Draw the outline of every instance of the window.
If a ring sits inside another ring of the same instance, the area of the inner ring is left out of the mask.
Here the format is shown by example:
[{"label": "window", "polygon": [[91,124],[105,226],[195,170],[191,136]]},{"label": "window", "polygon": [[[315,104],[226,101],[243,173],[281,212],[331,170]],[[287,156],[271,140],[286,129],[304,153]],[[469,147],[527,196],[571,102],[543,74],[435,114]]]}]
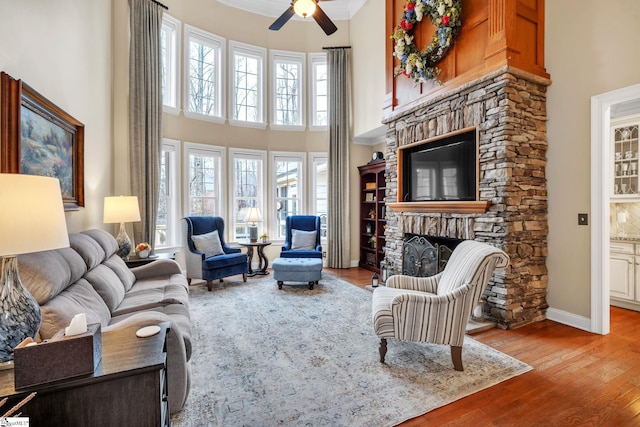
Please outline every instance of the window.
[{"label": "window", "polygon": [[264,113],[264,97],[265,79],[264,66],[266,55],[266,49],[237,42],[229,41],[230,55],[230,124],[266,128]]},{"label": "window", "polygon": [[271,128],[278,129],[304,130],[305,125],[304,110],[303,106],[305,101],[304,95],[305,91],[304,83],[305,69],[304,63],[305,54],[301,53],[271,50],[272,105],[271,110]]},{"label": "window", "polygon": [[264,206],[265,152],[256,150],[231,150],[230,155],[232,204],[230,214],[229,229],[233,231],[231,235],[233,240],[248,239],[249,235],[248,224],[244,220],[248,207],[257,207],[262,214],[263,220],[263,224],[257,223],[259,234],[261,234],[267,219],[265,212]]},{"label": "window", "polygon": [[325,53],[314,53],[309,54],[310,78],[310,87],[311,91],[310,98],[310,128],[314,130],[326,130],[328,114],[328,89],[327,58]]},{"label": "window", "polygon": [[185,162],[185,176],[187,180],[186,186],[185,211],[186,216],[219,216],[223,215],[225,196],[222,180],[225,176],[223,163],[225,148],[203,144],[185,142],[184,154]]},{"label": "window", "polygon": [[187,54],[185,61],[185,104],[184,108],[186,117],[208,120],[221,123],[225,121],[224,112],[224,87],[223,83],[224,75],[225,39],[190,26],[185,24],[185,50]]},{"label": "window", "polygon": [[271,152],[271,188],[274,195],[272,230],[272,239],[284,239],[286,236],[286,216],[302,214],[304,210],[304,202],[302,199],[304,193],[305,159],[305,155],[301,153]]},{"label": "window", "polygon": [[179,223],[180,213],[180,175],[179,171],[180,159],[180,141],[165,138],[162,142],[160,156],[160,178],[158,208],[156,220],[155,247],[159,249],[180,246],[180,227]]},{"label": "window", "polygon": [[174,114],[179,114],[178,95],[179,77],[180,39],[180,21],[165,13],[162,20],[161,35],[162,87],[164,111]]},{"label": "window", "polygon": [[310,183],[311,203],[310,210],[313,215],[321,216],[321,239],[327,239],[328,198],[328,158],[327,153],[309,153],[310,171]]}]

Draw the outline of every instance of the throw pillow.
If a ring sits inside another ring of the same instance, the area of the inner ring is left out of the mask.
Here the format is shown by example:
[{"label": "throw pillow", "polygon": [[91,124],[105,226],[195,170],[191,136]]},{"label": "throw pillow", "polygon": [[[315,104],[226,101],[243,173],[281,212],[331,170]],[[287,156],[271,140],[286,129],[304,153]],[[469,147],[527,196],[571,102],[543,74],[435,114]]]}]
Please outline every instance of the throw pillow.
[{"label": "throw pillow", "polygon": [[316,246],[316,239],[317,231],[314,230],[310,231],[305,231],[296,229],[292,229],[292,241],[291,250],[314,250]]},{"label": "throw pillow", "polygon": [[199,235],[193,235],[192,239],[197,250],[203,252],[207,258],[225,253],[222,247],[217,229],[212,232]]}]

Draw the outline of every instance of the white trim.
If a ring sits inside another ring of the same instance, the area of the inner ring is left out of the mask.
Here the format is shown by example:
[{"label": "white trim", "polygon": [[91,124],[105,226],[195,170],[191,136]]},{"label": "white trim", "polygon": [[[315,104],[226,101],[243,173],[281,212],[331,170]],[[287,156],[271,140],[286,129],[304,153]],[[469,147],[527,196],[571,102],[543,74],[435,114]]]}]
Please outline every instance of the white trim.
[{"label": "white trim", "polygon": [[226,147],[184,141],[183,147],[183,216],[189,216],[189,200],[190,196],[189,189],[189,157],[191,153],[219,158],[219,172],[217,178],[217,182],[218,204],[213,215],[218,216],[223,216],[226,211],[226,200],[227,202],[226,186],[222,185],[227,176],[225,163],[226,155]]},{"label": "white trim", "polygon": [[602,334],[608,334],[610,330],[610,276],[609,267],[610,245],[610,226],[609,222],[610,206],[609,194],[610,180],[610,118],[612,106],[640,98],[640,84],[635,85],[591,97],[591,212],[592,216],[591,237],[591,313],[590,332]]},{"label": "white trim", "polygon": [[[297,175],[297,208],[296,215],[306,214],[308,212],[307,207],[307,163],[307,152],[301,152],[270,151],[269,156],[270,179],[269,184],[269,188],[271,195],[269,199],[269,213],[275,213],[277,198],[276,190],[277,186],[277,169],[275,165],[278,161],[297,162],[300,166]],[[277,232],[277,220],[269,215],[270,219],[269,224],[269,235],[272,236],[272,241],[284,241],[284,237],[278,237]]]},{"label": "white trim", "polygon": [[[266,121],[266,90],[267,86],[266,81],[266,71],[267,49],[262,47],[247,44],[232,40],[229,40],[229,86],[229,121],[230,125],[265,129],[267,124]],[[247,57],[258,59],[258,120],[254,122],[242,120],[235,118],[235,88],[236,84],[235,61],[235,54],[240,54]]]},{"label": "white trim", "polygon": [[[269,120],[271,129],[276,130],[305,130],[306,126],[306,108],[305,108],[307,96],[306,91],[306,54],[303,52],[298,52],[277,50],[269,49],[270,65],[270,81],[271,85],[270,94],[270,109]],[[276,69],[278,63],[296,64],[300,67],[298,79],[299,92],[297,105],[298,109],[298,123],[291,125],[285,125],[276,123],[276,88],[277,74]]]},{"label": "white trim", "polygon": [[167,138],[162,138],[161,151],[169,151],[174,155],[170,166],[168,180],[168,198],[171,203],[167,211],[167,245],[161,246],[156,241],[156,249],[161,251],[166,250],[172,247],[181,245],[180,240],[181,227],[180,229],[181,205],[182,198],[181,193],[181,149],[179,140]]},{"label": "white trim", "polygon": [[[328,152],[308,152],[308,165],[309,187],[309,192],[310,196],[308,210],[313,215],[319,216],[317,210],[316,201],[318,201],[316,175],[316,171],[314,166],[317,161],[323,161],[327,163],[327,191],[326,200],[328,204]],[[326,246],[327,237],[321,235],[321,242]],[[327,222],[328,220],[328,211],[327,213]]]},{"label": "white trim", "polygon": [[235,186],[236,182],[235,171],[235,158],[260,160],[261,164],[261,169],[258,173],[260,181],[258,184],[257,194],[257,206],[263,216],[263,220],[262,224],[258,224],[259,235],[263,233],[264,225],[268,223],[269,218],[268,211],[265,207],[267,200],[265,189],[265,185],[267,178],[267,152],[264,150],[260,150],[233,148],[229,148],[229,173],[227,177],[229,195],[228,218],[226,227],[228,230],[228,242],[234,243],[238,241],[235,236],[236,223],[235,200]]},{"label": "white trim", "polygon": [[556,309],[552,308],[547,308],[546,315],[547,319],[561,323],[572,327],[591,332],[591,319],[561,310]]},{"label": "white trim", "polygon": [[[189,25],[184,23],[185,38],[184,36],[184,59],[183,112],[185,117],[217,123],[224,123],[226,120],[225,112],[226,108],[226,83],[226,39],[222,37]],[[189,110],[190,75],[189,71],[190,63],[190,41],[193,39],[200,43],[216,49],[217,55],[217,59],[216,92],[217,96],[214,115],[210,115],[192,111]]]},{"label": "white trim", "polygon": [[[317,79],[316,65],[323,65],[327,66],[327,55],[324,51],[319,53],[307,53],[308,58],[309,68],[308,78],[309,96],[308,102],[309,106],[309,119],[308,117],[309,129],[312,131],[327,131],[329,125],[320,125],[316,124],[317,108],[317,96],[315,83]],[[327,98],[328,96],[328,87],[327,88]],[[328,85],[328,79],[326,84]]]},{"label": "white trim", "polygon": [[167,42],[167,85],[171,92],[169,96],[171,104],[163,104],[163,112],[175,115],[178,115],[180,111],[180,79],[181,39],[181,21],[168,14],[164,13],[162,20],[162,29],[168,31],[169,35]]}]

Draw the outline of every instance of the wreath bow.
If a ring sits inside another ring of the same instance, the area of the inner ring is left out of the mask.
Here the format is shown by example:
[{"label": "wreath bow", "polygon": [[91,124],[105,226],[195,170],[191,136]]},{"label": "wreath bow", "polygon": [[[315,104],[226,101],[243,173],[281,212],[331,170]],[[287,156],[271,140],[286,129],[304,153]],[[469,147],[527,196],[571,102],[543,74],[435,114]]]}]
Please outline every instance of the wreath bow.
[{"label": "wreath bow", "polygon": [[[407,0],[404,9],[401,22],[394,31],[392,37],[395,41],[394,51],[393,55],[401,61],[396,71],[395,76],[402,74],[419,83],[429,80],[433,80],[439,83],[437,76],[441,71],[436,65],[446,54],[457,36],[461,25],[460,15],[461,11],[461,0]],[[437,28],[432,37],[430,42],[421,52],[414,42],[414,26],[422,20],[424,16],[428,16]]]}]

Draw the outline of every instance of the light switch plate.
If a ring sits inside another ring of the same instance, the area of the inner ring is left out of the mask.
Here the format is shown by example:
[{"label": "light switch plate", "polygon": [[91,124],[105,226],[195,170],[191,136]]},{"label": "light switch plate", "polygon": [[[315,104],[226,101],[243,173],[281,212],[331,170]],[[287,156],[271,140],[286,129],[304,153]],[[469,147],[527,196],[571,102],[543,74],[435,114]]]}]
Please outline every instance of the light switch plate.
[{"label": "light switch plate", "polygon": [[578,225],[588,225],[588,214],[584,213],[579,213],[578,216]]}]

